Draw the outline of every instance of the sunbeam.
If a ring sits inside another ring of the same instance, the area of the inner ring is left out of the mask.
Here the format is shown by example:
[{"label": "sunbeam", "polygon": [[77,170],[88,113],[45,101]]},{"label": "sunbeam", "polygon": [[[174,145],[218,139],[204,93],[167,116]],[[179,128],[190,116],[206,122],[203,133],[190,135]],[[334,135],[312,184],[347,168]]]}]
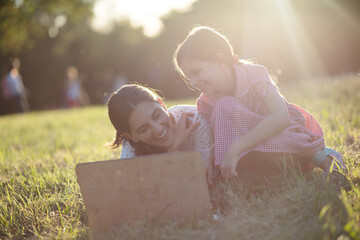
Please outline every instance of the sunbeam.
[{"label": "sunbeam", "polygon": [[316,49],[313,45],[306,31],[303,27],[301,22],[297,19],[296,13],[288,0],[276,0],[276,5],[282,21],[281,21],[285,29],[285,32],[287,36],[291,46],[291,50],[293,53],[303,76],[308,77],[314,74],[318,74],[321,75],[325,73],[325,69],[321,61]]},{"label": "sunbeam", "polygon": [[360,24],[359,19],[355,19],[355,17],[353,16],[341,6],[340,5],[340,4],[333,0],[328,0],[323,2],[327,4],[328,8],[329,7],[337,14],[341,17],[343,21],[344,21],[350,26],[351,26],[356,33],[360,33]]}]

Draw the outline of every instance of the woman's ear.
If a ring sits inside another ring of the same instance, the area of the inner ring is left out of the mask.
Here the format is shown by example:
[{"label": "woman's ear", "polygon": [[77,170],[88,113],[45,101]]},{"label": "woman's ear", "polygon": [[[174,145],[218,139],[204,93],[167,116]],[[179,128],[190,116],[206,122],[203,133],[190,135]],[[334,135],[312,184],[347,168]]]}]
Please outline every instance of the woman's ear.
[{"label": "woman's ear", "polygon": [[128,133],[126,132],[123,134],[125,138],[129,139],[135,142],[139,142],[139,139],[133,137]]}]

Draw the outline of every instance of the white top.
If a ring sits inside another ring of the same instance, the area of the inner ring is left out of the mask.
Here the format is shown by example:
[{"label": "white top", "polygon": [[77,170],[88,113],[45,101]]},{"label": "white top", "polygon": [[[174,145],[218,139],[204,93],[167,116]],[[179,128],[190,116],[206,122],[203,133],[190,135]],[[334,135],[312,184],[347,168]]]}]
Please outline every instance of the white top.
[{"label": "white top", "polygon": [[[183,146],[179,149],[183,151],[190,150],[194,150],[200,152],[202,156],[203,160],[210,159],[208,158],[214,159],[214,146],[212,132],[211,128],[204,117],[200,114],[198,112],[195,105],[177,105],[169,108],[168,111],[170,113],[174,115],[175,121],[178,121],[183,113],[187,113],[189,112],[194,114],[198,113],[196,119],[200,124],[192,133],[187,142]],[[127,141],[122,141],[122,147],[121,158],[131,158],[136,156],[134,150]]]}]

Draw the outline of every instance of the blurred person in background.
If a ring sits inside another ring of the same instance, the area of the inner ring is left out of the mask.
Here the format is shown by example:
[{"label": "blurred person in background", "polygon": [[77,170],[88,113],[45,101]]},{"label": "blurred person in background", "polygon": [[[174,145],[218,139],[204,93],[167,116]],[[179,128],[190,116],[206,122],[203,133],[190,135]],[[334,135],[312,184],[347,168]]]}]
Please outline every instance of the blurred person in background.
[{"label": "blurred person in background", "polygon": [[129,83],[129,80],[126,74],[123,70],[119,69],[115,70],[115,72],[113,68],[107,68],[109,69],[105,69],[104,75],[103,86],[103,101],[105,105],[106,105],[109,99],[113,93],[123,86]]},{"label": "blurred person in background", "polygon": [[5,113],[11,114],[14,113],[21,113],[25,112],[29,110],[29,106],[27,98],[27,91],[23,83],[22,78],[19,71],[21,63],[18,58],[10,58],[8,63],[6,67],[6,71],[5,75],[1,81],[2,93],[4,100]]},{"label": "blurred person in background", "polygon": [[88,95],[82,85],[81,81],[78,76],[78,71],[76,67],[72,66],[71,66],[67,68],[66,73],[66,79],[64,89],[64,103],[66,108],[71,108],[85,106],[89,104],[89,99]]},{"label": "blurred person in background", "polygon": [[123,86],[129,83],[129,80],[125,73],[121,70],[117,70],[114,80],[114,82],[112,84],[112,93],[115,92]]}]

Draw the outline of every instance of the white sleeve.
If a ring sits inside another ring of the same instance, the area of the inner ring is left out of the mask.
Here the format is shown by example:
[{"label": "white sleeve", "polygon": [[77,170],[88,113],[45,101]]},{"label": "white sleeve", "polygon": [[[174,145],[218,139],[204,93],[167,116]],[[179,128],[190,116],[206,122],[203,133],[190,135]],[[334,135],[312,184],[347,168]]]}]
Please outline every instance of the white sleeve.
[{"label": "white sleeve", "polygon": [[210,159],[214,159],[214,142],[213,137],[212,130],[210,126],[207,122],[205,118],[200,114],[198,114],[197,119],[200,123],[200,125],[196,128],[192,134],[192,138],[193,149],[201,153],[203,160]]},{"label": "white sleeve", "polygon": [[131,146],[128,141],[123,140],[122,143],[122,150],[120,158],[122,159],[127,158],[132,158],[136,156],[135,153],[135,151]]}]

